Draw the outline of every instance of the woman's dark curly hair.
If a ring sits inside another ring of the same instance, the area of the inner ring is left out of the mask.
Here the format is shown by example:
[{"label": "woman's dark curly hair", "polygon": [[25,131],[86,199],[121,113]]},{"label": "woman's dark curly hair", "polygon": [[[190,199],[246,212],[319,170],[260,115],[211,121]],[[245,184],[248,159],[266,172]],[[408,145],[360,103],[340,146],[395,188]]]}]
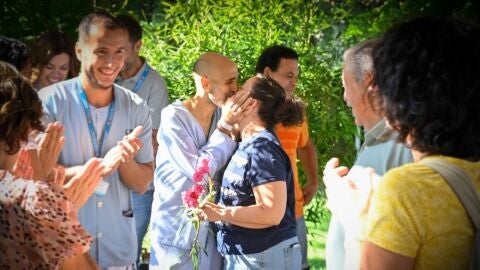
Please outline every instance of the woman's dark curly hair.
[{"label": "woman's dark curly hair", "polygon": [[262,76],[257,76],[252,86],[250,96],[260,102],[258,110],[258,114],[260,118],[265,124],[267,129],[272,129],[276,124],[281,123],[286,126],[298,126],[304,121],[304,110],[303,103],[297,98],[287,99],[286,96],[285,91],[281,85],[273,79]]},{"label": "woman's dark curly hair", "polygon": [[43,114],[41,102],[36,93],[33,89],[31,84],[12,66],[0,60],[0,140],[6,147],[5,151],[9,154],[14,154],[20,149],[22,141],[27,143],[30,129],[34,130],[43,131],[43,126],[40,120]]},{"label": "woman's dark curly hair", "polygon": [[407,137],[412,148],[429,155],[440,154],[475,161],[480,160],[480,75],[478,67],[480,63],[480,28],[472,24],[450,19],[425,17],[414,19],[399,25],[387,31],[373,51],[375,74],[375,80],[379,87],[380,93],[384,100],[384,111],[389,122],[399,133],[399,141],[406,142]]}]

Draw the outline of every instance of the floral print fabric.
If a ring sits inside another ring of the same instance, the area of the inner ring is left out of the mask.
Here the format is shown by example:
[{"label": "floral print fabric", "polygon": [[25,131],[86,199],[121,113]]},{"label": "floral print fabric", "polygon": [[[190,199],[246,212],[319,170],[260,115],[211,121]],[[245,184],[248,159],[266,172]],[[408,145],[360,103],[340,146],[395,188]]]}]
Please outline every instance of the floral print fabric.
[{"label": "floral print fabric", "polygon": [[72,204],[65,195],[61,187],[42,182],[36,182],[16,177],[4,170],[0,170],[0,269],[57,269],[66,258],[86,252],[91,247],[92,239],[82,227],[78,221]]}]

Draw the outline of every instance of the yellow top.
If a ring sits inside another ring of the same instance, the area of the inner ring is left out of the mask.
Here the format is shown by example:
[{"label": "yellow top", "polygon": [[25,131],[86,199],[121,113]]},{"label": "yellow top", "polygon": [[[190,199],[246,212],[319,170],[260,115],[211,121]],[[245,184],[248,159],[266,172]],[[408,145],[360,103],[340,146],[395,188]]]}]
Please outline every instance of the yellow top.
[{"label": "yellow top", "polygon": [[[369,213],[367,224],[367,239],[372,243],[387,250],[406,256],[415,257],[415,269],[467,269],[474,233],[474,228],[465,209],[453,191],[445,180],[430,168],[418,163],[412,163],[391,170],[385,174],[374,197]],[[449,161],[463,169],[473,179],[476,189],[480,194],[480,162],[472,162],[444,156],[434,156]]]}]

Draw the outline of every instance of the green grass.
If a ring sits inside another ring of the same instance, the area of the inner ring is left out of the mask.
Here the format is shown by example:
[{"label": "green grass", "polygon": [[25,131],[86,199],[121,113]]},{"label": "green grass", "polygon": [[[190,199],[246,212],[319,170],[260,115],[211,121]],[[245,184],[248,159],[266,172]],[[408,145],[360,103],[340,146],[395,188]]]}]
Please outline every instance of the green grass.
[{"label": "green grass", "polygon": [[320,221],[322,222],[316,224],[312,222],[307,222],[307,227],[308,233],[307,238],[309,243],[308,250],[308,261],[310,265],[311,269],[326,269],[325,258],[325,245],[329,222],[330,218],[330,214]]},{"label": "green grass", "polygon": [[[328,213],[322,221],[316,224],[312,222],[307,222],[308,238],[309,243],[308,252],[308,260],[312,270],[315,269],[325,269],[325,244],[330,216]],[[143,242],[142,247],[147,249],[148,252],[150,247],[150,243],[149,230],[145,237]]]}]

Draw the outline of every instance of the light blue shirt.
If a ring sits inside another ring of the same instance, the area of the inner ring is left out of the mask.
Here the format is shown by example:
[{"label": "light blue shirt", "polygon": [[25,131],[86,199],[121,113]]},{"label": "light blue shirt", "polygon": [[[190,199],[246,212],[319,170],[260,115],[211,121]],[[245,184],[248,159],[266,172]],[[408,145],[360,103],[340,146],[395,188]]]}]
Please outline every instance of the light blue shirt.
[{"label": "light blue shirt", "polygon": [[407,163],[413,162],[413,157],[410,149],[409,149],[403,144],[396,142],[396,140],[398,133],[386,126],[386,120],[382,120],[365,133],[365,141],[361,147],[354,165],[359,165],[365,167],[372,167],[375,171],[376,174],[381,175],[385,174],[389,169],[400,166]]},{"label": "light blue shirt", "polygon": [[[411,151],[404,145],[395,141],[399,133],[387,127],[386,120],[382,120],[365,133],[365,141],[361,147],[354,165],[365,167],[370,167],[374,169],[376,174],[381,175],[385,174],[389,169],[397,167],[407,163],[413,162],[413,157]],[[344,268],[353,269],[359,269],[361,255],[359,250],[350,250],[346,253],[344,246],[345,238],[345,233],[343,225],[337,219],[335,215],[332,215],[327,236],[326,253],[327,270],[343,270]]]},{"label": "light blue shirt", "polygon": [[[161,118],[161,111],[169,104],[167,87],[164,79],[159,75],[157,71],[150,66],[149,72],[145,79],[136,93],[137,94],[146,101],[150,109],[152,120],[152,129],[158,129],[160,124]],[[140,79],[143,73],[147,66],[147,62],[145,61],[141,69],[132,77],[123,81],[119,76],[116,81],[117,84],[127,89],[132,90]]]},{"label": "light blue shirt", "polygon": [[[169,103],[167,90],[165,80],[150,66],[149,72],[137,90],[136,94],[146,101],[150,109],[152,122],[152,129],[159,129],[161,118],[161,112]],[[140,80],[148,64],[143,57],[144,63],[139,71],[131,78],[123,80],[119,76],[116,80],[116,83],[121,86],[132,91]],[[152,183],[149,187],[149,191],[153,189],[153,180]]]},{"label": "light blue shirt", "polygon": [[[123,182],[117,170],[102,180],[109,183],[108,190],[104,196],[93,194],[86,203],[79,211],[78,217],[80,222],[95,239],[90,252],[101,268],[134,264],[136,257],[137,243],[134,218],[124,214],[132,210],[131,191]],[[79,94],[81,90],[80,78],[76,77],[72,79],[58,83],[42,89],[39,93],[40,98],[43,102],[46,122],[58,121],[64,125],[65,131],[65,142],[58,161],[66,167],[82,165],[95,156],[84,109]],[[139,137],[145,146],[151,146],[151,122],[149,109],[146,103],[134,93],[118,86],[114,86],[115,110],[111,128],[106,141],[102,156],[126,135],[127,131],[141,125],[145,128]],[[139,163],[147,163],[153,160],[152,147],[143,147],[134,159]],[[100,118],[96,128],[105,121]]]},{"label": "light blue shirt", "polygon": [[[223,167],[232,155],[236,147],[236,143],[230,137],[219,131],[216,127],[217,122],[221,115],[221,110],[215,111],[207,138],[202,128],[195,118],[180,101],[176,101],[165,108],[162,112],[162,119],[157,137],[159,148],[156,158],[156,166],[154,178],[155,191],[152,209],[150,238],[153,250],[160,249],[164,246],[169,246],[187,250],[191,249],[194,236],[194,228],[183,213],[184,209],[181,197],[181,192],[193,187],[192,177],[199,161],[203,158],[209,158],[210,173],[212,175]],[[201,239],[206,236],[207,231],[206,222],[201,229]]]}]

